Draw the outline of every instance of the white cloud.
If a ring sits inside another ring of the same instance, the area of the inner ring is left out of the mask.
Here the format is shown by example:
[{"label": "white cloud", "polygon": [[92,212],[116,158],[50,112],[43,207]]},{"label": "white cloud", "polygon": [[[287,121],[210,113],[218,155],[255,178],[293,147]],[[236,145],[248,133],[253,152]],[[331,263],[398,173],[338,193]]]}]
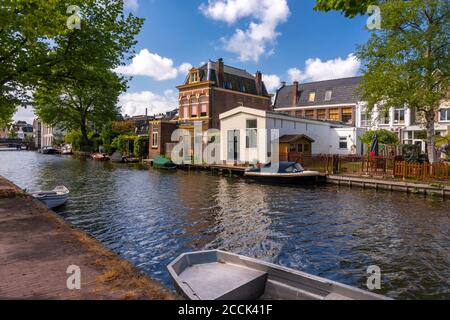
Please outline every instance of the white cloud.
[{"label": "white cloud", "polygon": [[297,68],[292,68],[287,71],[291,82],[296,81],[302,82],[307,81],[317,81],[341,78],[356,76],[360,67],[360,62],[354,54],[349,54],[346,59],[338,58],[330,60],[324,61],[318,58],[312,58],[305,61],[305,69],[304,71]]},{"label": "white cloud", "polygon": [[138,0],[125,0],[124,3],[125,8],[128,9],[132,10],[134,11],[138,9],[139,5]]},{"label": "white cloud", "polygon": [[185,63],[181,64],[178,68],[178,71],[182,74],[186,75],[193,67],[190,63]]},{"label": "white cloud", "polygon": [[261,56],[265,53],[269,55],[273,54],[273,50],[266,47],[274,42],[280,33],[276,31],[278,25],[286,21],[290,15],[290,11],[286,0],[208,0],[208,4],[201,4],[200,9],[205,16],[214,20],[226,22],[232,24],[243,18],[251,18],[252,21],[246,30],[236,29],[234,34],[230,37],[221,39],[225,49],[228,51],[238,54],[241,61],[251,61],[258,62]]},{"label": "white cloud", "polygon": [[122,109],[122,114],[132,116],[140,115],[144,115],[147,107],[148,115],[157,114],[173,110],[178,107],[178,101],[176,96],[173,90],[166,90],[163,95],[159,95],[154,93],[150,91],[145,91],[133,93],[126,93],[122,94],[119,98],[119,105]]},{"label": "white cloud", "polygon": [[270,92],[274,92],[281,87],[281,78],[276,75],[264,75],[263,73],[263,78],[262,78],[268,91]]},{"label": "white cloud", "polygon": [[174,66],[173,60],[169,58],[163,57],[155,53],[151,53],[148,49],[143,49],[132,59],[132,63],[126,66],[121,66],[115,69],[115,72],[126,75],[133,76],[147,76],[159,81],[174,79],[179,75],[179,72],[184,73],[184,71],[189,64],[188,63],[184,63],[180,66],[178,68]]}]

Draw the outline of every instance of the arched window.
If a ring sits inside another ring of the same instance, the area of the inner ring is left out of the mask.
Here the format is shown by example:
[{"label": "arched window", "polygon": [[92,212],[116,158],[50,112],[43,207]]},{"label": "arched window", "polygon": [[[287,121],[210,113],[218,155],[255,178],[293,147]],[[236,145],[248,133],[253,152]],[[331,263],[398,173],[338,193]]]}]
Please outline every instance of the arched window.
[{"label": "arched window", "polygon": [[191,113],[191,117],[194,118],[198,117],[199,113],[199,100],[195,97],[191,97],[190,101]]},{"label": "arched window", "polygon": [[181,101],[181,118],[184,119],[188,119],[189,117],[189,102],[187,98],[183,98]]},{"label": "arched window", "polygon": [[200,108],[200,117],[207,117],[208,115],[209,98],[206,96],[201,96],[199,100]]}]

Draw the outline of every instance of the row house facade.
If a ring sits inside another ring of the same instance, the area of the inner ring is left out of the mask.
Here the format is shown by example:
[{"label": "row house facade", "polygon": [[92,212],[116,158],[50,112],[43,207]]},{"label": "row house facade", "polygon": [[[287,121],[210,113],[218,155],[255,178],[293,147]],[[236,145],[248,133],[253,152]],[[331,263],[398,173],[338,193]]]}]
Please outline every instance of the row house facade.
[{"label": "row house facade", "polygon": [[261,110],[270,110],[272,106],[271,96],[268,92],[262,79],[262,75],[260,71],[253,75],[244,70],[225,65],[222,59],[219,59],[215,62],[210,60],[205,64],[197,68],[192,68],[187,77],[184,84],[177,87],[179,91],[179,127],[183,129],[192,129],[195,122],[201,122],[204,130],[212,128],[220,129],[220,122],[219,115],[239,106],[244,106]]},{"label": "row house facade", "polygon": [[[423,122],[415,111],[406,107],[392,108],[386,111],[375,108],[371,113],[367,112],[367,103],[361,100],[358,94],[358,89],[363,77],[345,78],[300,84],[295,82],[291,85],[284,84],[277,92],[274,104],[275,111],[309,119],[338,122],[358,128],[369,129],[377,129],[381,128],[396,132],[401,143],[420,145],[422,151],[426,152],[426,143],[423,136],[425,127]],[[436,122],[435,129],[437,134],[442,135],[450,133],[450,102],[444,102],[436,115]]]}]

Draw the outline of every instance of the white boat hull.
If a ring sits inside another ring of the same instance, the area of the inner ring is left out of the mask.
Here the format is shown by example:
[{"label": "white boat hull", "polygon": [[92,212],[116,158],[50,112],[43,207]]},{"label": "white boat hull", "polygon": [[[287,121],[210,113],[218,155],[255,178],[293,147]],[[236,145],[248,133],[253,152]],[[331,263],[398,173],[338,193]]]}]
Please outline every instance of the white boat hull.
[{"label": "white boat hull", "polygon": [[33,197],[42,202],[50,209],[52,209],[63,205],[67,202],[70,191],[67,188],[63,186],[59,186],[54,189],[55,190],[49,191],[43,191],[33,194]]}]

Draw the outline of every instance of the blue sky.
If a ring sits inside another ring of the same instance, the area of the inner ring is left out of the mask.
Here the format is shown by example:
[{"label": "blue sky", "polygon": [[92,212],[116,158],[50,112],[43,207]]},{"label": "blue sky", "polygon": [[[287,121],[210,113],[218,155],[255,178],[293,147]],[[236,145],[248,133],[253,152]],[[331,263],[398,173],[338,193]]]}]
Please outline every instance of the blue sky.
[{"label": "blue sky", "polygon": [[[133,77],[128,92],[121,96],[120,101],[124,113],[135,115],[144,113],[146,107],[152,114],[177,107],[176,86],[182,83],[189,68],[211,59],[223,58],[226,64],[242,68],[252,73],[259,70],[264,74],[267,87],[273,92],[281,80],[291,83],[294,79],[303,82],[357,75],[360,63],[351,55],[358,44],[363,44],[369,36],[369,32],[364,28],[368,17],[361,17],[350,20],[335,12],[323,13],[313,11],[315,0],[125,0],[127,9],[146,20],[139,36],[136,48],[137,57],[126,66],[116,71]],[[33,115],[30,110],[20,110],[14,118],[30,121]]]}]

